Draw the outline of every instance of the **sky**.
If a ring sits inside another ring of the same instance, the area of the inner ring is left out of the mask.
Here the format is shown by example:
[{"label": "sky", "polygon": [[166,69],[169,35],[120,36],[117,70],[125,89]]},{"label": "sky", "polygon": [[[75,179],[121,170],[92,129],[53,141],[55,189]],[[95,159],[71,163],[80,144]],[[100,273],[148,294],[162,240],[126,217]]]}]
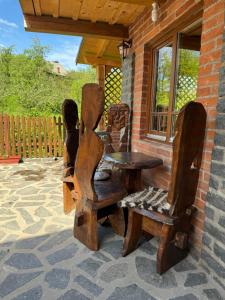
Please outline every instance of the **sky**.
[{"label": "sky", "polygon": [[79,48],[81,37],[69,36],[52,34],[38,33],[25,32],[22,11],[18,0],[0,0],[0,47],[5,47],[14,46],[14,53],[21,53],[32,45],[32,40],[38,38],[43,46],[49,46],[50,50],[49,54],[47,56],[47,60],[54,61],[58,61],[63,64],[65,68],[70,69],[76,69],[82,67],[82,65],[76,67],[75,61]]}]

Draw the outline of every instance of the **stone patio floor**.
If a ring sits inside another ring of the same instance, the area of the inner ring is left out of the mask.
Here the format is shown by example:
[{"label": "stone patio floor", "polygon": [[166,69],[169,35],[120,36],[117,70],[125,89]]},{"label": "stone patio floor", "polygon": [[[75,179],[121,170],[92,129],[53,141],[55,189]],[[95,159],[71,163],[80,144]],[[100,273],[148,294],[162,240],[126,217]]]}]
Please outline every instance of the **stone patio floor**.
[{"label": "stone patio floor", "polygon": [[69,216],[64,215],[62,207],[63,202],[61,176],[62,172],[62,160],[44,159],[30,159],[19,165],[0,165],[0,298],[7,299],[27,300],[48,299],[70,300],[103,299],[115,300],[124,299],[134,300],[157,299],[185,300],[206,299],[225,299],[225,293],[211,279],[207,274],[190,256],[184,261],[177,265],[162,276],[155,273],[156,246],[157,240],[143,241],[140,247],[134,252],[125,258],[121,257],[122,239],[114,234],[110,228],[100,227],[101,244],[100,251],[92,252],[73,238],[73,213]]}]

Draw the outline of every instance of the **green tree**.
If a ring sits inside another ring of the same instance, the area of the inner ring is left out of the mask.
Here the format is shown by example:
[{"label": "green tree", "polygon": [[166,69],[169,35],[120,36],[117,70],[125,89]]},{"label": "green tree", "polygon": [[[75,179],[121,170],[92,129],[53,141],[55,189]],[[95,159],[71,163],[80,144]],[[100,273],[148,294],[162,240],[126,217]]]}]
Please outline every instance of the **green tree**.
[{"label": "green tree", "polygon": [[61,104],[65,98],[74,98],[80,105],[81,99],[81,94],[82,86],[88,82],[95,82],[96,78],[95,70],[91,68],[77,71],[72,71],[66,76],[59,76],[53,73],[53,68],[52,64],[46,61],[46,57],[49,50],[47,46],[42,46],[38,40],[34,40],[32,47],[26,50],[21,54],[13,54],[13,47],[1,49],[0,54],[0,111],[5,113],[14,114],[39,115],[46,115],[61,114]]}]

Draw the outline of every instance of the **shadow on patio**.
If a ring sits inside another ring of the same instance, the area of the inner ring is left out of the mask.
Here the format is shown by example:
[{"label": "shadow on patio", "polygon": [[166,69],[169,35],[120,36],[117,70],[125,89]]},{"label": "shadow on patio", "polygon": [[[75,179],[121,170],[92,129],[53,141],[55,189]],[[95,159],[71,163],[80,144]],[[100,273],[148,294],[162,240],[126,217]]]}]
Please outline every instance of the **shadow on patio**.
[{"label": "shadow on patio", "polygon": [[100,227],[101,246],[99,252],[92,252],[73,238],[73,215],[64,216],[62,205],[63,201],[61,176],[62,172],[62,160],[44,159],[26,159],[24,164],[14,165],[0,165],[0,182],[0,221],[1,225],[0,234],[1,247],[0,254],[0,298],[9,299],[62,299],[66,300],[71,299],[142,299],[223,299],[219,294],[219,288],[214,285],[204,270],[190,257],[174,267],[162,276],[155,273],[156,239],[150,242],[143,240],[141,245],[136,251],[124,258],[121,255],[122,239],[114,234],[109,227]]}]

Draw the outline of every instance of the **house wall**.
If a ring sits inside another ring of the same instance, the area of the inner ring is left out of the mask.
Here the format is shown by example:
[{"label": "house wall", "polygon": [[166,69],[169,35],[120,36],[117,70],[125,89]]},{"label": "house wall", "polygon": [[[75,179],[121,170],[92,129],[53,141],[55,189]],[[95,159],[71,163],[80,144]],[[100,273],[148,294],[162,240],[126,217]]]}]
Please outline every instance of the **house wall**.
[{"label": "house wall", "polygon": [[220,73],[219,102],[218,100],[217,108],[216,133],[214,141],[214,148],[212,154],[211,173],[209,185],[209,191],[206,198],[206,214],[205,227],[203,241],[202,261],[205,267],[210,270],[210,272],[215,279],[225,288],[225,28],[224,30],[223,48],[222,61],[222,65]]},{"label": "house wall", "polygon": [[158,23],[153,25],[151,21],[151,13],[150,9],[146,9],[142,15],[130,26],[130,36],[133,42],[133,52],[135,55],[135,67],[134,82],[133,105],[132,138],[132,150],[136,151],[140,151],[163,159],[164,163],[163,167],[144,172],[144,177],[147,182],[164,188],[168,188],[170,177],[172,146],[161,142],[146,139],[145,135],[147,115],[147,99],[149,84],[149,65],[150,52],[147,43],[152,43],[154,46],[154,40],[165,34],[170,30],[175,28],[185,20],[192,18],[194,14],[203,14],[203,26],[199,74],[198,85],[197,100],[203,103],[207,111],[207,129],[203,160],[197,194],[195,203],[198,209],[196,216],[193,222],[194,227],[192,237],[192,242],[194,246],[194,253],[199,256],[202,245],[202,239],[205,216],[205,200],[209,184],[212,149],[214,145],[216,110],[218,99],[219,71],[221,66],[222,42],[222,36],[224,25],[224,0],[206,0],[202,1],[196,0],[168,0],[161,3],[160,8],[160,17]]}]

